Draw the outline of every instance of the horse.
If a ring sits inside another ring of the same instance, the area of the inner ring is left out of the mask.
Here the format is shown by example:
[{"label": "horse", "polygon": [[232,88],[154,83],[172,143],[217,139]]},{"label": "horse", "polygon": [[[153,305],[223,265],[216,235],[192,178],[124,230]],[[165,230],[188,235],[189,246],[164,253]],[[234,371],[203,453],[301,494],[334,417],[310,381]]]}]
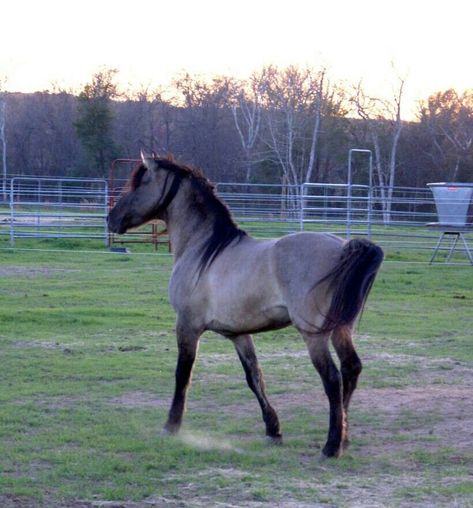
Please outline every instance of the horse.
[{"label": "horse", "polygon": [[[329,233],[302,232],[290,234],[277,239],[256,239],[238,227],[229,209],[200,169],[179,163],[170,157],[146,156],[142,154],[141,162],[132,173],[119,199],[107,216],[109,231],[120,234],[157,218],[166,223],[174,260],[168,289],[170,302],[176,313],[176,332],[178,349],[174,394],[163,432],[174,434],[180,429],[186,407],[186,399],[201,334],[208,329],[232,341],[245,372],[247,383],[259,402],[268,440],[279,445],[282,441],[279,419],[266,394],[264,381],[255,350],[252,334],[293,325],[304,338],[311,361],[321,378],[329,403],[329,426],[327,440],[322,450],[322,458],[339,457],[349,443],[347,414],[350,402],[363,366],[353,344],[352,337],[355,322],[361,313],[383,259],[383,249],[367,239],[352,239],[348,241]],[[339,358],[340,370],[335,363],[329,349],[330,340]]]}]

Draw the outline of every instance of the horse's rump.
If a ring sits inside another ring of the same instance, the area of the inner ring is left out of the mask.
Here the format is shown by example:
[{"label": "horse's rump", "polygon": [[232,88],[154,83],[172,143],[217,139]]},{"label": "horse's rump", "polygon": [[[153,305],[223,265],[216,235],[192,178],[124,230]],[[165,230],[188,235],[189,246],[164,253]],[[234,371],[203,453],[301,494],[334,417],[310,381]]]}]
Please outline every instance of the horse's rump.
[{"label": "horse's rump", "polygon": [[378,271],[384,257],[382,249],[371,241],[364,239],[352,239],[344,245],[340,260],[336,266],[321,280],[315,286],[326,282],[333,295],[330,305],[323,324],[319,331],[321,333],[329,332],[340,326],[351,325],[361,313]]}]

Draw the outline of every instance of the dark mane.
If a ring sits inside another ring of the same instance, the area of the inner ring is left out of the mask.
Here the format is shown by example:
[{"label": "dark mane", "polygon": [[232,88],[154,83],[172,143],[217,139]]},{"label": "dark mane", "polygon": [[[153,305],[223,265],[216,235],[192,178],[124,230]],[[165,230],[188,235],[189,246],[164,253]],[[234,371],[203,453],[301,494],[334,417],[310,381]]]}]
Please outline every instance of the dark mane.
[{"label": "dark mane", "polygon": [[[199,268],[199,273],[203,272],[228,245],[235,240],[239,241],[242,237],[246,236],[246,232],[240,229],[234,220],[230,210],[217,194],[215,186],[211,183],[200,169],[175,162],[172,158],[161,158],[155,160],[159,168],[170,171],[178,181],[179,185],[183,179],[188,179],[194,191],[194,199],[190,206],[203,218],[212,217],[212,232],[202,247]],[[130,178],[130,187],[135,190],[139,185],[146,169],[141,164],[132,174]]]},{"label": "dark mane", "polygon": [[140,163],[132,172],[127,183],[125,187],[126,190],[131,191],[135,191],[139,186],[140,185],[145,172],[147,170],[144,164]]}]

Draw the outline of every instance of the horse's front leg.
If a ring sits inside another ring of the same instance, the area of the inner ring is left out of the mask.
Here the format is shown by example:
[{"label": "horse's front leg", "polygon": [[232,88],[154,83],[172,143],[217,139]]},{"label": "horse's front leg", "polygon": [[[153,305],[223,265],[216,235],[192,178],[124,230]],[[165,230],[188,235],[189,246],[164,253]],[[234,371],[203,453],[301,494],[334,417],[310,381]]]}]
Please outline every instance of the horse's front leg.
[{"label": "horse's front leg", "polygon": [[187,391],[190,385],[192,370],[197,353],[200,334],[201,333],[187,327],[178,324],[176,332],[177,333],[178,355],[177,365],[175,375],[175,390],[172,403],[164,429],[165,431],[173,434],[179,432],[186,406],[186,399]]},{"label": "horse's front leg", "polygon": [[252,338],[250,335],[241,335],[233,338],[233,342],[245,372],[248,385],[256,396],[261,408],[263,417],[266,427],[266,435],[271,441],[278,444],[282,442],[278,417],[275,411],[269,402],[265,393],[265,386],[262,372],[259,366]]}]

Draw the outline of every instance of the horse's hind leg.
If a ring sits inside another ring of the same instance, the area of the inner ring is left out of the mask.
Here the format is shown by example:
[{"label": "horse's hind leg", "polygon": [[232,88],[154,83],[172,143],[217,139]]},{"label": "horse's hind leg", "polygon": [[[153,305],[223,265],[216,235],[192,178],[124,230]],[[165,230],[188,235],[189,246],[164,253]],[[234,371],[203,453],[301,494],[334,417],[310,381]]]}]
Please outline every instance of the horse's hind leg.
[{"label": "horse's hind leg", "polygon": [[266,434],[269,439],[276,443],[282,442],[278,417],[275,411],[269,402],[265,393],[265,386],[262,372],[259,366],[252,338],[250,335],[241,335],[234,338],[233,342],[245,372],[248,385],[256,396],[261,408],[263,417],[266,427]]},{"label": "horse's hind leg", "polygon": [[172,403],[164,429],[166,431],[173,434],[179,431],[182,421],[183,415],[185,411],[187,391],[190,384],[192,370],[196,357],[200,333],[190,330],[178,325],[177,328],[178,354],[177,365],[175,375],[175,390]]},{"label": "horse's hind leg", "polygon": [[342,378],[343,382],[343,396],[344,422],[342,442],[344,448],[348,447],[349,443],[348,418],[348,409],[352,395],[357,385],[358,378],[362,370],[362,363],[354,348],[352,340],[352,329],[348,326],[343,326],[335,329],[332,335],[332,342],[335,349],[340,360]]},{"label": "horse's hind leg", "polygon": [[329,400],[330,409],[329,428],[327,441],[321,453],[326,457],[337,457],[341,455],[342,451],[342,441],[344,414],[342,402],[342,381],[340,373],[331,356],[328,345],[329,334],[315,334],[302,332],[307,345],[310,357],[322,380],[326,394]]}]

